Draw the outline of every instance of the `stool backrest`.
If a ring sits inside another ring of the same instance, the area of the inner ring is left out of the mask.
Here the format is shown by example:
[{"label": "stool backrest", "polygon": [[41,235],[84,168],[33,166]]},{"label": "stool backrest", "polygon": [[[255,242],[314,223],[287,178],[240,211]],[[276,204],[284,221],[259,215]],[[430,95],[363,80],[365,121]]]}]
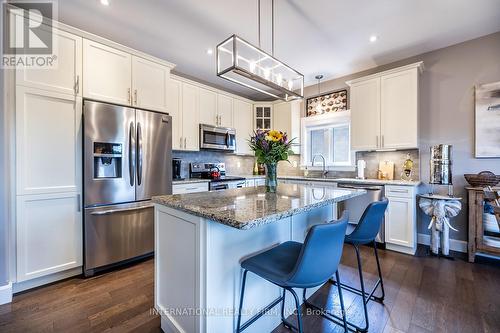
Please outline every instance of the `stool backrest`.
[{"label": "stool backrest", "polygon": [[316,286],[325,282],[336,272],[341,258],[345,234],[348,221],[348,214],[345,210],[339,220],[312,226],[307,235],[295,267],[288,279],[289,283],[299,287],[306,288]]},{"label": "stool backrest", "polygon": [[356,243],[362,243],[360,244],[371,242],[375,239],[380,229],[388,203],[388,198],[383,198],[382,200],[370,203],[365,210],[359,222],[355,228],[349,236],[349,241]]}]

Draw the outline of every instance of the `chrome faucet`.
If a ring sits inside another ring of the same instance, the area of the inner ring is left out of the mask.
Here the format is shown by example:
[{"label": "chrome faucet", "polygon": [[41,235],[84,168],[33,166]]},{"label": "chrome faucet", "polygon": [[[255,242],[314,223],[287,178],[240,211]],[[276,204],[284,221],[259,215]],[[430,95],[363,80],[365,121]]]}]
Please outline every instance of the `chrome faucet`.
[{"label": "chrome faucet", "polygon": [[312,161],[312,166],[314,166],[314,164],[316,157],[321,157],[323,164],[322,178],[326,178],[328,171],[326,169],[326,161],[325,157],[321,154],[317,154],[313,156]]}]

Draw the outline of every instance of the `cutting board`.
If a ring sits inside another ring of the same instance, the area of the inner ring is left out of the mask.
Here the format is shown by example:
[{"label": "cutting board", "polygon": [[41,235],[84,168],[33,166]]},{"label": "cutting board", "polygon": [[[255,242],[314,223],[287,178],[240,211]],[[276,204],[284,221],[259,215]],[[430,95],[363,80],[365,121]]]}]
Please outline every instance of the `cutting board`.
[{"label": "cutting board", "polygon": [[393,180],[394,178],[394,162],[392,161],[380,161],[379,164],[379,169],[378,178],[381,179]]}]

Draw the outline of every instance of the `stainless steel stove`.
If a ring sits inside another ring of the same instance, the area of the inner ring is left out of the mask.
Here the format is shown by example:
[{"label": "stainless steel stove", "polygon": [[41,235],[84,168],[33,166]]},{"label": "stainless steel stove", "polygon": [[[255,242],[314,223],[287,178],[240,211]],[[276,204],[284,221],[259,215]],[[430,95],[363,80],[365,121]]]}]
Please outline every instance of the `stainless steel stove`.
[{"label": "stainless steel stove", "polygon": [[[190,163],[190,177],[193,178],[210,179],[209,188],[210,191],[217,190],[222,190],[234,188],[240,188],[245,187],[245,177],[231,176],[226,175],[225,163],[213,163],[197,162],[195,163]],[[212,171],[216,171],[220,174],[217,178],[212,176]]]}]

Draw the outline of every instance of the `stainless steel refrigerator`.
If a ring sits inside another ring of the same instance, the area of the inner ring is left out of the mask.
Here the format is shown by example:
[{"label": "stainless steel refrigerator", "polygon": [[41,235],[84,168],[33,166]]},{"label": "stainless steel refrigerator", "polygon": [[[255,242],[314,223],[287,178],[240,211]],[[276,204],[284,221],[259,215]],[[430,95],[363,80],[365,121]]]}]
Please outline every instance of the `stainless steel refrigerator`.
[{"label": "stainless steel refrigerator", "polygon": [[172,188],[172,166],[171,117],[166,114],[91,101],[84,101],[83,119],[84,141],[83,175],[84,195],[84,274],[89,277],[97,271],[151,255],[154,249],[154,215],[151,197],[156,195],[171,194]]}]

